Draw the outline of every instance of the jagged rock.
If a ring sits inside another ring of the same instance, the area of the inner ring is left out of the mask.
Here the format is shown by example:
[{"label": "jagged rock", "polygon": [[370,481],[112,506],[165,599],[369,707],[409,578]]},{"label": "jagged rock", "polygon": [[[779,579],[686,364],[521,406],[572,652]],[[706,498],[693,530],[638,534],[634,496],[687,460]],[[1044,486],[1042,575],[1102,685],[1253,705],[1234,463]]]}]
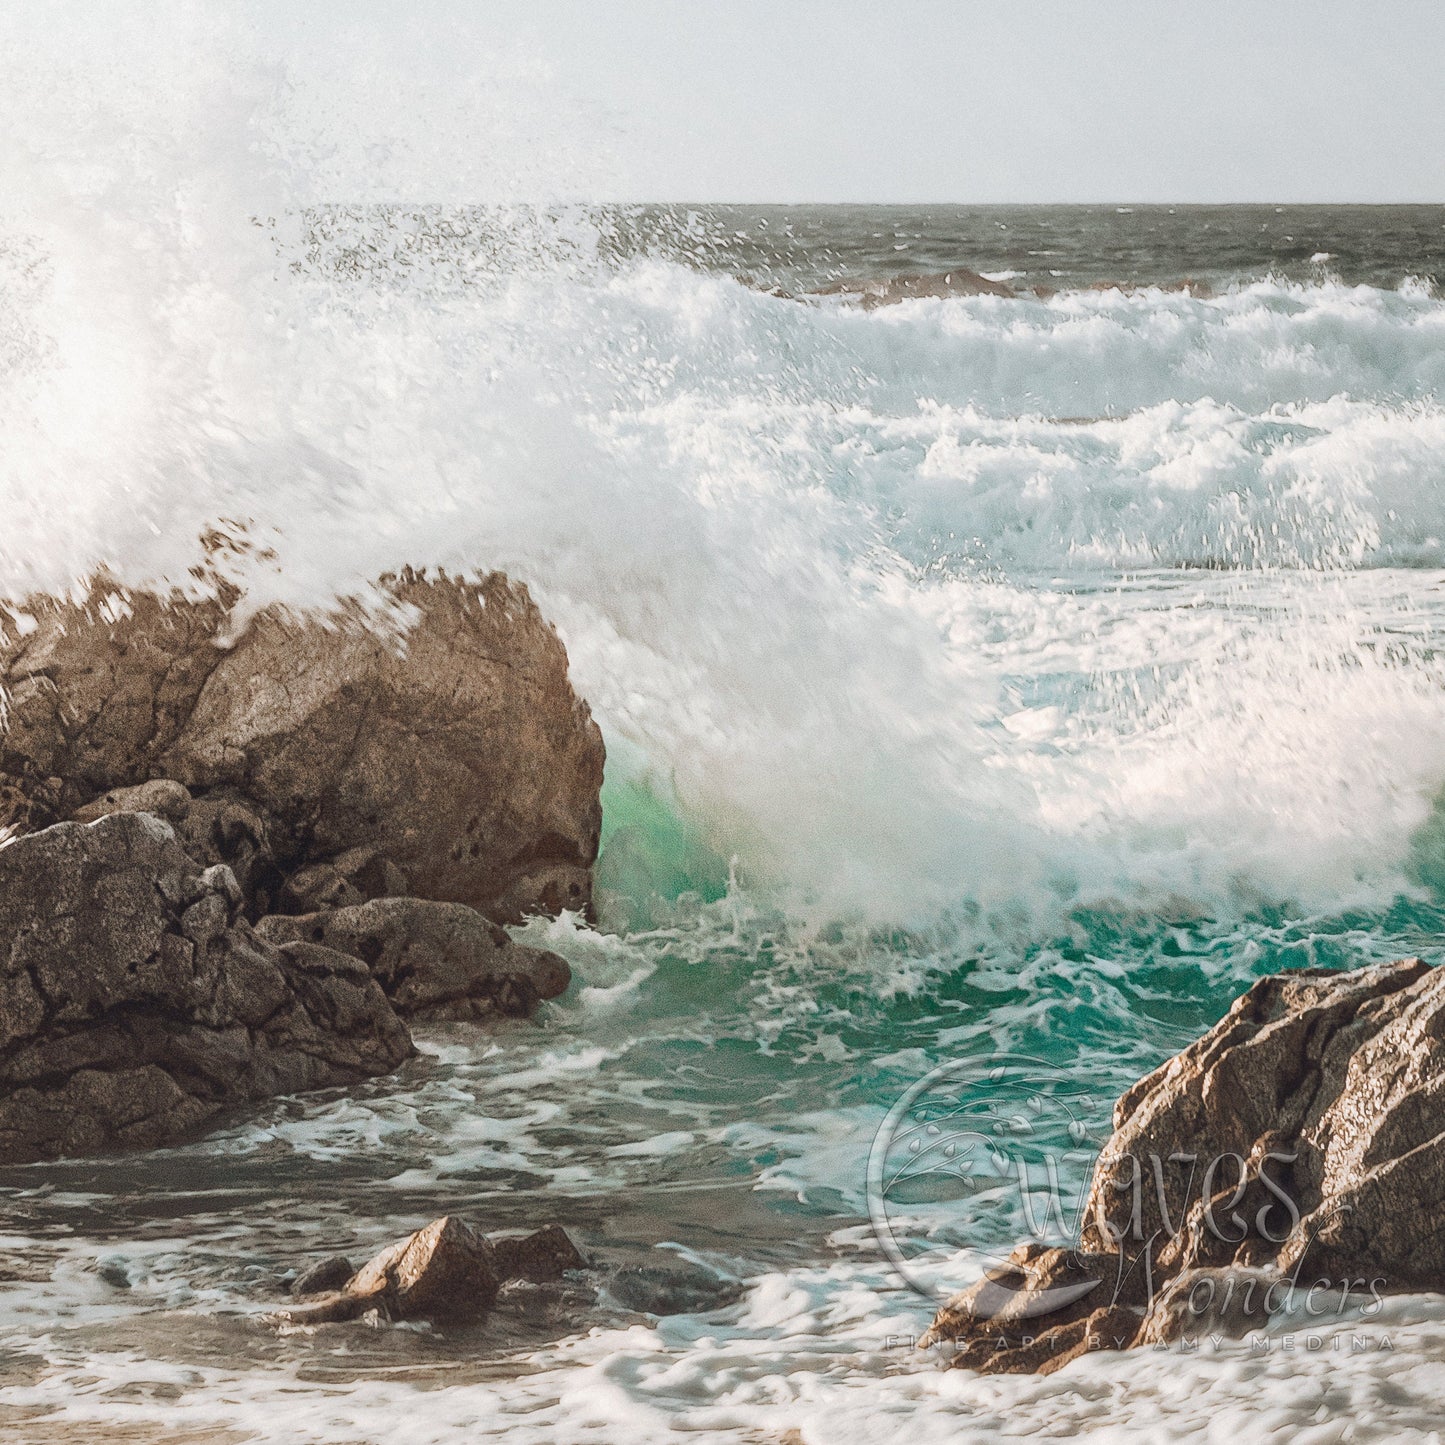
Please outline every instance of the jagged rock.
[{"label": "jagged rock", "polygon": [[[1169,1270],[1230,1263],[1304,1270],[1311,1278],[1380,1277],[1383,1289],[1445,1289],[1445,1239],[1418,1226],[1445,1198],[1445,1128],[1441,1125],[1445,1078],[1445,973],[1414,960],[1352,971],[1302,970],[1265,978],[1243,995],[1217,1027],[1127,1092],[1115,1109],[1115,1132],[1100,1155],[1085,1213],[1085,1243],[1150,1242]],[[1137,1161],[1149,1187],[1132,1188]],[[1239,1194],[1239,1160],[1245,1161],[1245,1189]]]},{"label": "jagged rock", "polygon": [[188,790],[181,784],[169,779],[160,778],[131,787],[114,789],[76,812],[73,820],[86,824],[116,812],[148,812],[176,826],[183,824],[191,809],[192,799]]},{"label": "jagged rock", "polygon": [[228,603],[220,599],[197,602],[142,593],[128,595],[105,577],[97,580],[83,604],[39,597],[25,604],[33,629],[0,642],[0,681],[8,695],[6,730],[0,740],[0,768],[5,806],[0,825],[30,831],[62,820],[106,793],[170,774],[159,762],[192,714],[202,687],[224,654],[214,645],[225,624]]},{"label": "jagged rock", "polygon": [[[1313,1320],[1327,1302],[1399,1291],[1445,1290],[1445,1238],[1430,1226],[1445,1194],[1445,971],[1411,960],[1345,972],[1305,969],[1259,980],[1216,1027],[1125,1093],[1115,1108],[1113,1135],[1098,1158],[1084,1215],[1085,1275],[1096,1272],[1148,1283],[1143,1301],[1110,1290],[1109,1308],[1149,1306],[1137,1343],[1162,1343],[1202,1333],[1230,1335],[1261,1327],[1277,1309],[1300,1305]],[[1039,1280],[1018,1269],[982,1281],[940,1310],[929,1339],[965,1342],[955,1362],[979,1368],[1041,1368],[1034,1354],[1006,1356],[1023,1344],[1011,1322],[1022,1308],[1008,1294],[1039,1294]],[[1046,1323],[1076,1329],[1081,1312],[1099,1301],[1087,1291]],[[1046,1265],[1044,1285],[1058,1285],[1060,1267],[1024,1248],[1013,1256],[1018,1264]],[[990,1326],[1003,1342],[984,1346]]]},{"label": "jagged rock", "polygon": [[410,1034],[364,966],[342,953],[302,942],[278,948],[258,938],[241,915],[241,889],[224,865],[203,869],[181,849],[170,826],[148,813],[110,813],[89,825],[65,822],[0,846],[0,1157],[12,1163],[126,1147],[153,1147],[181,1138],[236,1102],[350,1082],[390,1071],[412,1053]]},{"label": "jagged rock", "polygon": [[408,891],[407,878],[400,868],[373,847],[359,847],[348,850],[330,861],[306,866],[291,874],[281,887],[278,903],[283,912],[295,914],[309,914],[323,910],[355,906],[370,899],[405,896]]},{"label": "jagged rock", "polygon": [[463,1321],[479,1319],[494,1302],[500,1282],[490,1241],[462,1220],[444,1216],[373,1257],[343,1286],[346,1294],[383,1300],[387,1316],[395,1320],[428,1319]]},{"label": "jagged rock", "polygon": [[493,1236],[492,1241],[498,1273],[503,1280],[519,1280],[537,1284],[553,1283],[562,1280],[566,1272],[586,1269],[586,1261],[560,1225],[552,1224],[525,1236]]},{"label": "jagged rock", "polygon": [[[381,1251],[330,1295],[280,1311],[277,1318],[298,1325],[349,1321],[373,1311],[390,1320],[426,1319],[454,1323],[474,1323],[492,1307],[504,1280],[511,1278],[530,1283],[559,1281],[564,1270],[583,1267],[582,1258],[561,1228],[552,1224],[523,1239],[493,1241],[456,1217],[443,1217]],[[316,1267],[335,1270],[335,1260]],[[513,1291],[513,1303],[524,1304]]]},{"label": "jagged rock", "polygon": [[556,997],[567,988],[571,973],[565,961],[550,952],[515,944],[500,927],[465,905],[406,898],[382,898],[360,905],[299,916],[279,915],[260,920],[256,932],[274,943],[308,940],[344,952],[365,962],[399,1012],[408,1017],[436,1019],[473,1019],[497,1015],[530,1017],[541,999]]},{"label": "jagged rock", "polygon": [[[363,892],[394,889],[399,878],[415,896],[466,903],[505,923],[531,912],[588,907],[599,832],[603,748],[599,731],[568,683],[565,650],[522,587],[495,573],[478,584],[407,574],[386,584],[409,628],[400,638],[384,636],[354,617],[304,621],[272,608],[253,617],[234,640],[227,632],[233,592],[211,601],[128,593],[102,578],[82,603],[32,599],[28,634],[0,640],[0,682],[9,694],[8,728],[0,744],[0,827],[28,831],[68,817],[116,790],[170,778],[194,794],[189,821],[212,796],[247,814],[249,868],[219,856],[267,896],[252,904],[254,914],[270,910],[284,880],[320,864]],[[300,880],[285,905],[309,908],[321,899]],[[204,838],[235,824],[213,811],[195,830]],[[352,870],[355,849],[372,849],[379,863]]]}]

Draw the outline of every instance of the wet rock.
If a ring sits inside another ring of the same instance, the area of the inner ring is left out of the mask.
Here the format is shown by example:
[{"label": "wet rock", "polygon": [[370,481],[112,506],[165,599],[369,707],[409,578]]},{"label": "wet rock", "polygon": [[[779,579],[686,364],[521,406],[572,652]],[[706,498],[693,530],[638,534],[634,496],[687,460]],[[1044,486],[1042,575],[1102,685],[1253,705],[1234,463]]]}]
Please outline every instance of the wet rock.
[{"label": "wet rock", "polygon": [[561,1281],[567,1272],[586,1269],[586,1261],[560,1225],[552,1224],[525,1236],[492,1236],[492,1243],[499,1276],[505,1280],[519,1280],[540,1284]]},{"label": "wet rock", "polygon": [[258,938],[240,913],[241,890],[227,867],[202,868],[181,849],[170,826],[149,813],[120,812],[86,825],[66,821],[0,847],[0,1158],[14,1163],[128,1147],[154,1147],[189,1135],[229,1106],[250,1100],[351,1082],[392,1070],[413,1052],[409,1032],[365,967],[347,955],[310,944],[273,945]]},{"label": "wet rock", "polygon": [[[496,1303],[508,1270],[531,1268],[543,1284],[524,1278],[515,1279],[506,1301],[519,1312],[539,1311],[545,1316],[570,1299],[585,1300],[585,1290],[558,1290],[562,1270],[582,1258],[560,1227],[551,1225],[522,1240],[500,1240],[501,1247],[459,1218],[443,1217],[381,1251],[330,1293],[279,1312],[277,1318],[285,1322],[309,1325],[353,1320],[372,1312],[393,1321],[424,1320],[466,1325],[480,1320]],[[341,1262],[330,1259],[315,1268],[334,1280]],[[293,1290],[301,1294],[301,1279]]]},{"label": "wet rock", "polygon": [[1047,1362],[1094,1348],[1121,1348],[1088,1341],[1107,1322],[1110,1341],[1126,1333],[1131,1341],[1138,1329],[1150,1293],[1148,1273],[1113,1254],[1029,1245],[1016,1248],[1005,1265],[989,1271],[978,1282],[947,1300],[919,1345],[924,1349],[947,1341],[958,1347],[950,1362],[986,1373],[1014,1373],[1041,1369]]},{"label": "wet rock", "polygon": [[298,1275],[291,1285],[291,1293],[299,1298],[340,1292],[356,1272],[354,1263],[346,1256],[334,1256],[317,1262]]},{"label": "wet rock", "polygon": [[[1125,1093],[1114,1110],[1114,1133],[1098,1157],[1084,1216],[1082,1266],[1062,1264],[1031,1245],[1016,1252],[1010,1265],[946,1303],[927,1338],[961,1343],[956,1362],[984,1369],[1037,1367],[1037,1334],[1024,1355],[1023,1321],[1076,1332],[1084,1311],[1098,1305],[1147,1311],[1136,1342],[1155,1345],[1202,1334],[1239,1335],[1262,1326],[1276,1309],[1301,1305],[1315,1321],[1328,1301],[1400,1291],[1445,1290],[1445,1239],[1429,1226],[1445,1196],[1445,973],[1412,959],[1348,972],[1308,969],[1260,979],[1216,1027]],[[1111,1285],[1106,1299],[1086,1289],[1059,1309],[1038,1309],[1069,1277],[1107,1276],[1111,1260],[1113,1277],[1145,1284],[1143,1298]],[[1061,1335],[1053,1342],[1074,1350],[1078,1342]]]},{"label": "wet rock", "polygon": [[[319,901],[391,893],[400,883],[414,896],[467,904],[505,923],[531,912],[588,907],[600,829],[601,734],[568,682],[565,650],[524,589],[495,573],[478,584],[406,574],[385,584],[406,628],[390,637],[348,614],[321,622],[266,609],[230,636],[231,591],[212,601],[129,593],[101,578],[81,603],[31,599],[27,635],[0,640],[0,683],[9,693],[8,727],[0,743],[0,830],[31,831],[71,816],[109,794],[164,778],[184,785],[193,796],[185,840],[204,862],[227,862],[248,892],[263,891],[251,915],[272,910],[285,880],[295,880],[283,906],[312,910]],[[213,810],[190,831],[190,821],[211,797],[248,815],[244,822]],[[245,832],[244,863],[226,852]],[[304,874],[317,864],[331,867],[323,878]],[[374,855],[357,865],[358,848]]]},{"label": "wet rock", "polygon": [[699,1265],[681,1262],[671,1266],[635,1265],[620,1268],[608,1283],[608,1291],[624,1308],[659,1316],[703,1312],[723,1307],[740,1299],[744,1291],[740,1282],[722,1277]]},{"label": "wet rock", "polygon": [[1277,1271],[1236,1267],[1187,1269],[1170,1280],[1153,1299],[1137,1340],[1140,1345],[1165,1344],[1179,1340],[1207,1337],[1242,1338],[1252,1330],[1263,1329],[1285,1294],[1287,1283]]},{"label": "wet rock", "polygon": [[[1419,1225],[1445,1196],[1445,1135],[1437,1127],[1445,1083],[1445,973],[1414,960],[1347,972],[1304,970],[1264,978],[1246,993],[1214,1029],[1130,1090],[1115,1109],[1115,1132],[1100,1156],[1086,1209],[1085,1240],[1149,1242],[1174,1272],[1199,1265],[1273,1265],[1310,1279],[1379,1278],[1382,1290],[1445,1289],[1445,1239]],[[1138,1191],[1129,1184],[1139,1168],[1147,1169],[1151,1187]]]},{"label": "wet rock", "polygon": [[573,1325],[579,1313],[596,1303],[596,1291],[575,1281],[539,1283],[519,1278],[505,1281],[499,1289],[496,1307],[533,1326]]},{"label": "wet rock", "polygon": [[386,1315],[393,1320],[426,1319],[463,1322],[478,1320],[494,1303],[500,1283],[491,1244],[486,1237],[460,1219],[444,1216],[373,1257],[344,1285],[344,1294],[383,1301]]},{"label": "wet rock", "polygon": [[570,983],[570,969],[558,955],[513,943],[502,928],[464,905],[406,898],[382,898],[363,904],[299,916],[273,915],[257,924],[258,934],[272,942],[309,941],[339,950],[365,962],[401,1015],[429,1019],[479,1019],[491,1016],[528,1017],[542,999],[559,996]]}]

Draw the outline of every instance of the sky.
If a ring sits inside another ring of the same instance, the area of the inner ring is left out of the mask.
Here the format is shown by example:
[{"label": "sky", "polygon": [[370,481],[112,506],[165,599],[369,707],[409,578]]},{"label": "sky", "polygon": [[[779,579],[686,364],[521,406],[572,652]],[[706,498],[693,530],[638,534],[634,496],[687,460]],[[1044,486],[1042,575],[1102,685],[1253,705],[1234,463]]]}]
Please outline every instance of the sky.
[{"label": "sky", "polygon": [[1436,0],[1051,0],[567,0],[415,0],[407,6],[351,0],[312,0],[300,25],[315,39],[334,27],[374,27],[389,55],[452,66],[459,86],[528,83],[531,97],[518,108],[598,153],[574,182],[593,199],[725,202],[936,202],[1445,201],[1445,5]]}]

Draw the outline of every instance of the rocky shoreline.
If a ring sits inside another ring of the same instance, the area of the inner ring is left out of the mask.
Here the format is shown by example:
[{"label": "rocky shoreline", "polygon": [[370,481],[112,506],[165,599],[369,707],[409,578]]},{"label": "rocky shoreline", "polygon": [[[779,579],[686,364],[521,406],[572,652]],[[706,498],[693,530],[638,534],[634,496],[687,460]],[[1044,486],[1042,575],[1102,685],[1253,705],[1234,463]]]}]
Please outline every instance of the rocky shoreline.
[{"label": "rocky shoreline", "polygon": [[569,984],[561,957],[514,943],[501,926],[531,914],[588,909],[601,824],[602,735],[568,682],[566,652],[523,588],[494,573],[478,583],[408,573],[381,581],[404,626],[389,637],[353,618],[299,618],[271,608],[235,627],[233,593],[200,599],[127,592],[100,578],[81,600],[36,599],[12,615],[0,651],[6,725],[0,752],[0,1148],[6,1163],[168,1144],[195,1134],[233,1105],[388,1073],[414,1053],[407,1019],[523,1019]]},{"label": "rocky shoreline", "polygon": [[[353,617],[303,618],[270,608],[237,625],[234,596],[134,595],[100,578],[80,600],[40,599],[11,614],[0,644],[0,678],[7,701],[0,764],[0,1158],[12,1164],[172,1144],[205,1131],[238,1105],[387,1074],[414,1055],[411,1021],[456,1020],[483,1027],[530,1016],[571,981],[563,958],[513,942],[503,926],[530,915],[589,910],[601,823],[602,735],[568,681],[566,652],[523,588],[496,574],[476,583],[409,573],[380,582],[402,625],[390,636]],[[1123,1095],[1093,1177],[1076,1248],[1032,1243],[941,1307],[924,1343],[948,1348],[952,1364],[988,1373],[1051,1372],[1083,1353],[1250,1332],[1287,1307],[1347,1312],[1391,1292],[1445,1289],[1445,1251],[1431,1225],[1445,1203],[1445,973],[1414,960],[1348,972],[1305,970],[1261,979],[1213,1029]],[[335,1258],[309,1271],[285,1322],[481,1317],[502,1294],[562,1286],[590,1297],[586,1260],[555,1224],[521,1238],[493,1238],[445,1216],[360,1267]],[[635,1304],[692,1288],[642,1271],[617,1289]],[[710,1278],[701,1297],[725,1298]]]}]

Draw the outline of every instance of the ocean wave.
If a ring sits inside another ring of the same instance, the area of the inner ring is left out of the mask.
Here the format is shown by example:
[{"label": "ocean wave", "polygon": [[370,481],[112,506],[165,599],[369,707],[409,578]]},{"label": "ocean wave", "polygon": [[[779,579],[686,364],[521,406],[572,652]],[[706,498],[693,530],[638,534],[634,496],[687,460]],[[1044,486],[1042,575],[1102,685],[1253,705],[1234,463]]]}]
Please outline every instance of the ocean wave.
[{"label": "ocean wave", "polygon": [[[475,262],[475,227],[398,237],[415,213],[374,205],[330,210],[320,252],[301,223],[340,163],[205,33],[192,24],[185,43],[199,55],[159,87],[98,65],[73,116],[31,90],[5,103],[36,107],[55,129],[35,145],[31,112],[4,164],[10,262],[0,294],[0,596],[61,589],[102,565],[127,582],[196,585],[197,537],[219,524],[233,543],[219,558],[249,601],[321,607],[401,564],[507,570],[530,584],[568,643],[574,675],[614,744],[609,797],[667,798],[688,864],[634,841],[631,871],[707,872],[714,897],[732,859],[743,881],[791,889],[804,909],[913,920],[950,910],[998,932],[1049,928],[1082,898],[1188,897],[1206,911],[1389,893],[1409,884],[1410,841],[1445,778],[1437,718],[1441,666],[1430,640],[1441,600],[1427,571],[1396,587],[1388,568],[1445,566],[1439,503],[1445,471],[1445,306],[1425,289],[1259,282],[1211,298],[1159,291],[1075,291],[1050,298],[916,297],[876,310],[788,301],[658,254],[618,260],[586,212],[530,208],[506,247]],[[1127,573],[1178,570],[1136,587]]]}]

